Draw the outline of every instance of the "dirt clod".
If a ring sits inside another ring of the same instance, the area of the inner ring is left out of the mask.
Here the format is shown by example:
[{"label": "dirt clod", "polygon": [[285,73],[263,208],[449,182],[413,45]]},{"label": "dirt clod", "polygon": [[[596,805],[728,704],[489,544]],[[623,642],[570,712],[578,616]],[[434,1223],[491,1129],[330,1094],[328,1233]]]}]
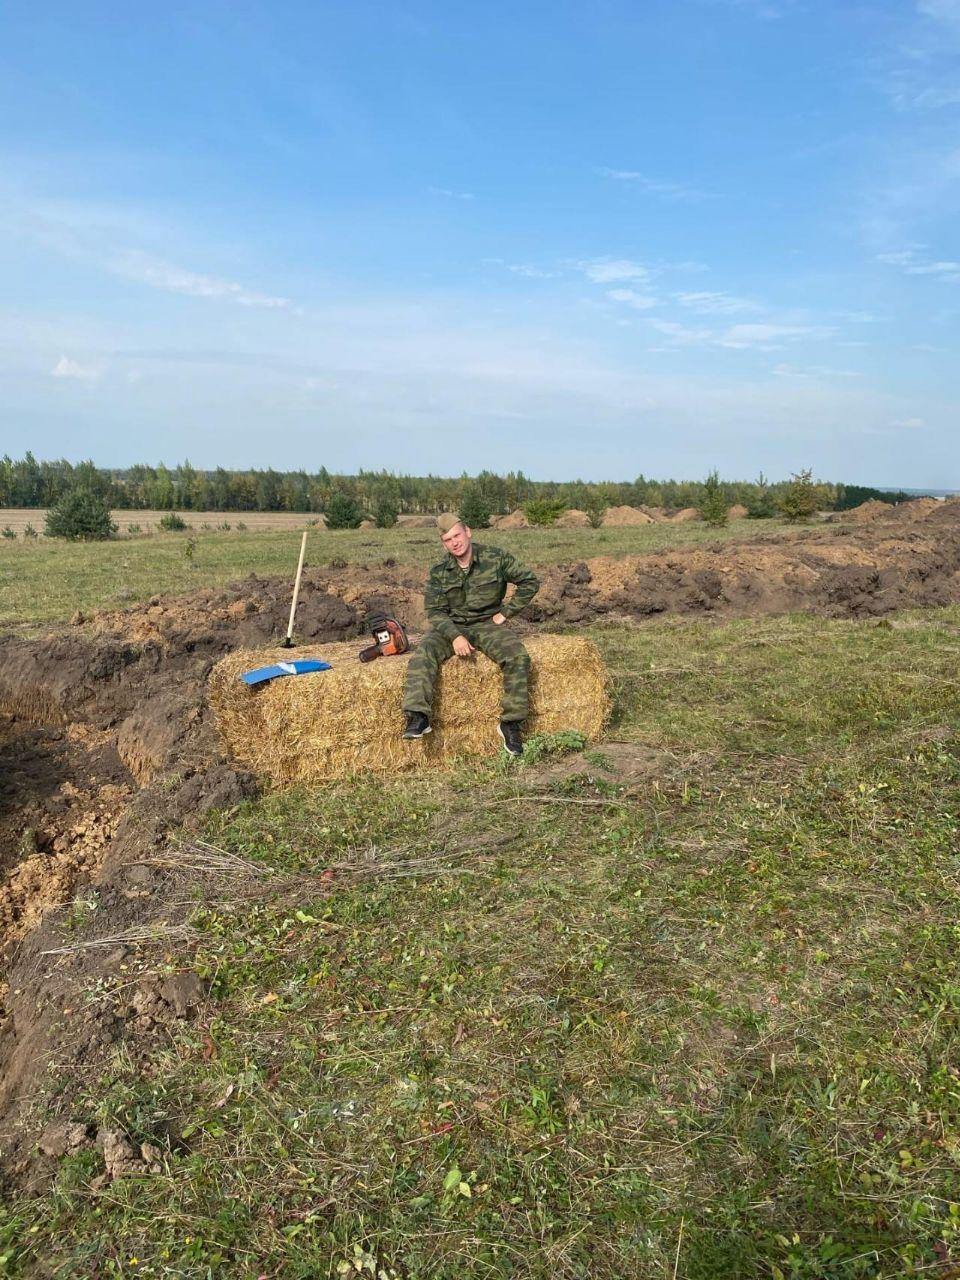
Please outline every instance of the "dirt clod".
[{"label": "dirt clod", "polygon": [[175,1016],[182,1018],[201,1003],[204,997],[204,987],[198,975],[192,972],[186,972],[167,979],[161,984],[160,995],[163,1000],[172,1010]]},{"label": "dirt clod", "polygon": [[121,1131],[111,1128],[104,1128],[99,1131],[97,1141],[102,1151],[107,1177],[111,1180],[124,1176],[147,1173],[147,1166],[128,1139]]},{"label": "dirt clod", "polygon": [[52,1158],[58,1158],[86,1144],[89,1139],[89,1127],[84,1124],[71,1122],[64,1120],[57,1120],[47,1125],[40,1137],[38,1147],[41,1153]]}]

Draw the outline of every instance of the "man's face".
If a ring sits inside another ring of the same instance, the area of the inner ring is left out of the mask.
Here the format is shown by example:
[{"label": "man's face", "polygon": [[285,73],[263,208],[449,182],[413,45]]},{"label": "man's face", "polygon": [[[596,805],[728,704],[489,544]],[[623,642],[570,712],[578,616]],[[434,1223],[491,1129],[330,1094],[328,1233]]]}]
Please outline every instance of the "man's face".
[{"label": "man's face", "polygon": [[472,543],[472,533],[469,527],[461,523],[454,526],[446,533],[441,535],[441,541],[446,550],[458,559],[464,559],[469,553]]}]

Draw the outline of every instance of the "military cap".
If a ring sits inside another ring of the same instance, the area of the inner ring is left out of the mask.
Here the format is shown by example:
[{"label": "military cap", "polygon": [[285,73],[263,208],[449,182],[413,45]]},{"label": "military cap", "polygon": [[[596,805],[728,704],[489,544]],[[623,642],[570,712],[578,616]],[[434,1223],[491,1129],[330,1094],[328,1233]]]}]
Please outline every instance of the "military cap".
[{"label": "military cap", "polygon": [[463,523],[462,518],[457,514],[450,512],[445,512],[438,515],[436,522],[438,529],[442,535],[449,533],[452,528]]}]

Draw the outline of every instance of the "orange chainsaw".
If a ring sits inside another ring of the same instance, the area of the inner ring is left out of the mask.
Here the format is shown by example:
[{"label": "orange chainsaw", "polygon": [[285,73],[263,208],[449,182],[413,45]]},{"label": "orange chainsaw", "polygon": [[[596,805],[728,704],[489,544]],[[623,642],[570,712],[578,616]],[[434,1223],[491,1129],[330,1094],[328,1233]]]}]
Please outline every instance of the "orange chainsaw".
[{"label": "orange chainsaw", "polygon": [[369,624],[375,643],[361,650],[358,655],[361,662],[370,662],[379,657],[397,655],[407,652],[410,646],[406,632],[402,624],[394,618],[382,614],[369,619]]}]

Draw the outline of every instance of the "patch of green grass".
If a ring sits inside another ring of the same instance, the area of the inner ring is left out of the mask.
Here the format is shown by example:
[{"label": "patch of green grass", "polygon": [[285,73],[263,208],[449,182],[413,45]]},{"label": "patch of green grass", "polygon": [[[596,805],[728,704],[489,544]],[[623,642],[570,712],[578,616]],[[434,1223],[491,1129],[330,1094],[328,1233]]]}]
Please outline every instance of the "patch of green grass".
[{"label": "patch of green grass", "polygon": [[587,740],[582,732],[568,730],[551,733],[542,733],[531,736],[524,744],[523,759],[526,764],[534,764],[544,759],[583,751]]},{"label": "patch of green grass", "polygon": [[894,628],[806,619],[597,631],[617,681],[619,735],[660,753],[661,769],[619,777],[624,748],[605,754],[603,788],[574,777],[554,786],[549,761],[503,771],[495,762],[428,779],[347,783],[272,795],[209,821],[209,840],[277,873],[271,879],[208,885],[192,916],[199,939],[169,963],[194,968],[211,984],[205,1020],[178,1025],[135,1058],[122,1041],[101,1080],[82,1079],[72,1112],[164,1148],[165,1170],[95,1188],[96,1155],[69,1156],[50,1195],[25,1200],[0,1238],[10,1272],[102,1275],[496,1277],[766,1277],[811,1280],[931,1275],[960,1261],[960,987],[956,901],[960,823],[960,703],[953,678],[960,610],[902,618]]},{"label": "patch of green grass", "polygon": [[[94,544],[70,543],[44,539],[34,543],[0,540],[0,626],[27,626],[67,620],[76,612],[141,604],[156,594],[180,593],[239,580],[249,574],[295,576],[300,539],[297,531],[244,531],[238,523],[233,532],[194,530],[192,554],[185,556],[185,538],[171,532]],[[699,524],[637,526],[607,529],[481,531],[477,540],[500,545],[536,566],[572,562],[595,556],[641,554],[670,547],[770,535],[779,522],[764,522],[764,530],[715,530]],[[386,558],[422,569],[437,560],[442,551],[434,531],[396,528],[348,531],[310,530],[306,562],[308,568],[334,563],[377,564]]]}]

